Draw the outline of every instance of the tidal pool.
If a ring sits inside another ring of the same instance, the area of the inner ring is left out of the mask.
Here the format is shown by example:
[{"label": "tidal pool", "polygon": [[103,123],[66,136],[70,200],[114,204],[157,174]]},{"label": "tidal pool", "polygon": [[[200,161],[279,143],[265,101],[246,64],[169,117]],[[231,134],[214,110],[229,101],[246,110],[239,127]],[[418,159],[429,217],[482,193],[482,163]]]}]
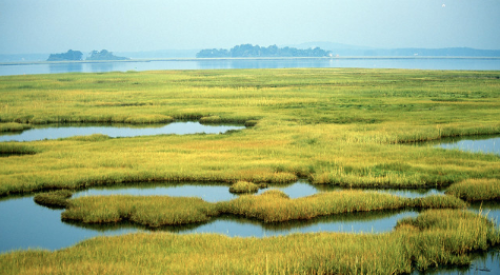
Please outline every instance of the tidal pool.
[{"label": "tidal pool", "polygon": [[[238,195],[229,192],[230,184],[196,183],[130,183],[132,184],[110,186],[96,187],[91,188],[77,192],[72,197],[74,198],[82,196],[111,195],[138,195],[142,196],[163,195],[178,197],[198,197],[208,202],[227,201],[238,197]],[[292,184],[274,185],[259,190],[256,194],[260,194],[270,189],[277,189],[282,191],[287,194],[290,198],[297,198],[312,195],[322,191],[304,181],[298,181]]]},{"label": "tidal pool", "polygon": [[2,133],[0,136],[0,142],[5,141],[29,141],[64,138],[75,136],[86,136],[94,134],[102,134],[113,138],[120,137],[130,137],[169,134],[175,134],[180,135],[201,133],[212,134],[224,133],[230,130],[240,130],[246,127],[242,125],[206,125],[191,121],[184,121],[182,122],[175,122],[164,125],[151,124],[145,125],[115,124],[108,124],[104,123],[98,124],[90,124],[86,123],[78,124],[57,124],[37,125],[30,129],[25,130],[21,132],[11,133]]},{"label": "tidal pool", "polygon": [[[89,238],[102,235],[109,236],[144,231],[152,231],[141,226],[126,223],[103,225],[61,222],[61,210],[52,209],[38,205],[33,201],[33,196],[17,198],[5,198],[0,201],[0,218],[2,222],[0,226],[0,254],[17,249],[38,248],[54,250],[70,246]],[[265,224],[255,220],[230,216],[218,217],[206,223],[181,226],[167,226],[153,231],[162,231],[184,234],[197,233],[216,233],[231,236],[252,237],[261,237],[292,234],[293,233],[320,232],[324,231],[335,232],[384,232],[393,230],[398,220],[404,217],[417,216],[418,212],[402,210],[404,211],[377,211],[366,213],[359,213],[331,216],[302,221],[296,221],[273,224]]]},{"label": "tidal pool", "polygon": [[[104,195],[138,195],[142,196],[159,195],[163,195],[179,197],[198,197],[209,202],[227,201],[239,197],[229,192],[229,184],[199,183],[174,183],[166,182],[164,183],[133,183],[118,185],[104,186],[94,187],[74,193],[72,197]],[[261,189],[255,194],[260,194],[271,189],[276,189],[280,190],[286,194],[292,199],[309,196],[321,192],[341,191],[349,189],[336,187],[317,185],[313,185],[300,179],[299,181],[288,184],[270,184],[268,188]],[[416,190],[382,189],[363,189],[367,192],[382,192],[405,197],[414,198],[423,197],[436,194],[444,194],[444,190],[432,189]]]}]

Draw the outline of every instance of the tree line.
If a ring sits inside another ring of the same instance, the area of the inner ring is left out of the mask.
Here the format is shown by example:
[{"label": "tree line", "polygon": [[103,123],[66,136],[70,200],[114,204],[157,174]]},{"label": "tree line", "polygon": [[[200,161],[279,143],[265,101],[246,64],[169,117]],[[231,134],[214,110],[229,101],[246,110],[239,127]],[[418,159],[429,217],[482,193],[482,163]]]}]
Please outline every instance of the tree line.
[{"label": "tree line", "polygon": [[[79,61],[84,59],[82,59],[83,53],[80,51],[74,51],[70,49],[65,53],[54,54],[50,54],[49,59],[48,57],[47,61]],[[119,57],[112,54],[113,53],[108,51],[104,49],[100,51],[93,50],[90,54],[91,55],[85,59],[88,60],[126,60],[130,58],[123,57]]]},{"label": "tree line", "polygon": [[239,57],[323,57],[330,56],[330,52],[322,49],[318,47],[306,49],[299,49],[291,47],[286,47],[280,48],[275,45],[273,45],[266,47],[261,47],[258,45],[254,46],[250,44],[241,44],[234,47],[228,50],[226,49],[204,49],[197,53],[196,56],[198,58],[216,58]]}]

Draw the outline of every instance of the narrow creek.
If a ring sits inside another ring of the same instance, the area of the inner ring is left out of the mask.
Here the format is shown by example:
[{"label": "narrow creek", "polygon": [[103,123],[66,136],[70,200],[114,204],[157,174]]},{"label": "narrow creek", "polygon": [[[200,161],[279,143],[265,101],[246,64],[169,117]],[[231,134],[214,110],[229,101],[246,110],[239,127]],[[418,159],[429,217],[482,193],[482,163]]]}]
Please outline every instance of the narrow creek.
[{"label": "narrow creek", "polygon": [[103,123],[95,124],[86,123],[76,124],[57,124],[37,125],[30,129],[25,130],[21,132],[9,133],[1,133],[0,138],[0,142],[7,141],[29,141],[64,138],[75,136],[86,136],[94,134],[102,134],[113,138],[120,137],[130,137],[169,134],[175,134],[180,135],[201,133],[210,134],[215,134],[224,133],[230,130],[240,130],[246,127],[242,125],[223,124],[211,125],[199,124],[201,123],[193,121],[181,121],[179,122],[174,122],[164,125],[152,124],[142,125],[120,124],[107,124]]}]

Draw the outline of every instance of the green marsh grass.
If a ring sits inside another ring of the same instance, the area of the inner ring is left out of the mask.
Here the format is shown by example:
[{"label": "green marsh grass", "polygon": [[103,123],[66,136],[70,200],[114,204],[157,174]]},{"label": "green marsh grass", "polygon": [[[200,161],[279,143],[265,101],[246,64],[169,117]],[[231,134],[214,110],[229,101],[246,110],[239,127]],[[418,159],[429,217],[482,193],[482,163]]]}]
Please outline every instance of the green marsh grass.
[{"label": "green marsh grass", "polygon": [[[405,146],[400,144],[416,141],[436,140],[448,136],[500,134],[500,96],[497,72],[345,69],[281,69],[271,70],[159,71],[131,73],[7,76],[0,77],[0,119],[2,123],[95,122],[122,122],[155,123],[167,117],[178,119],[218,118],[223,122],[259,121],[254,127],[226,135],[161,136],[112,139],[89,143],[73,139],[37,141],[28,144],[39,152],[34,159],[1,158],[0,195],[41,191],[55,187],[70,189],[103,184],[117,184],[129,181],[158,181],[162,180],[232,182],[240,180],[255,182],[289,182],[301,177],[309,177],[314,183],[365,188],[418,188],[443,187],[470,178],[500,178],[499,157],[415,146]],[[59,81],[70,76],[73,81]]]},{"label": "green marsh grass", "polygon": [[179,197],[157,196],[137,197],[139,196],[114,195],[116,196],[98,196],[82,197],[70,200],[68,209],[62,213],[62,220],[81,221],[85,223],[115,223],[124,220],[128,220],[132,222],[150,227],[159,227],[165,225],[176,225],[205,222],[209,220],[211,216],[218,215],[218,212],[213,205],[198,198]]},{"label": "green marsh grass", "polygon": [[255,238],[226,237],[221,235],[209,234],[182,235],[167,233],[149,233],[131,234],[114,237],[99,237],[84,241],[72,247],[55,252],[34,250],[13,252],[0,255],[0,265],[6,274],[46,274],[63,273],[82,274],[90,273],[111,274],[156,274],[160,273],[177,274],[396,274],[409,273],[414,269],[426,270],[431,267],[454,264],[467,265],[471,260],[467,253],[478,250],[484,250],[499,243],[499,233],[488,220],[479,215],[461,210],[427,210],[414,219],[407,219],[400,223],[393,232],[382,234],[319,233],[309,234],[295,234],[283,237]]},{"label": "green marsh grass", "polygon": [[453,184],[446,190],[446,194],[448,194],[469,201],[479,201],[496,200],[500,200],[500,179],[467,179],[467,180]]},{"label": "green marsh grass", "polygon": [[467,204],[455,197],[438,195],[415,199],[400,197],[386,193],[355,191],[325,192],[310,196],[296,199],[291,199],[285,194],[279,190],[271,189],[259,195],[245,195],[229,201],[210,203],[197,198],[158,196],[127,196],[123,195],[82,197],[68,200],[66,211],[62,213],[62,220],[80,221],[84,223],[115,223],[123,221],[129,221],[148,227],[158,227],[166,225],[176,225],[205,222],[222,214],[227,214],[260,220],[266,223],[284,222],[294,220],[305,220],[317,217],[348,213],[393,210],[409,208],[425,209],[434,208],[465,208]]},{"label": "green marsh grass", "polygon": [[64,208],[69,207],[69,201],[68,199],[72,196],[72,192],[68,190],[59,190],[55,191],[43,193],[38,194],[34,196],[34,201],[38,204],[50,207],[59,208]]},{"label": "green marsh grass", "polygon": [[[36,155],[0,158],[0,196],[57,189],[76,189],[129,182],[186,181],[233,183],[240,180],[258,183],[282,183],[296,181],[298,177],[308,177],[314,184],[366,188],[418,188],[443,187],[469,179],[500,179],[500,160],[499,156],[407,145],[412,142],[434,140],[450,136],[500,134],[500,85],[497,71],[451,71],[344,69],[278,69],[274,70],[236,70],[160,71],[123,73],[5,76],[0,77],[0,122],[5,123],[32,124],[75,122],[103,122],[158,123],[169,117],[176,119],[201,119],[215,122],[246,122],[255,126],[226,135],[169,135],[120,138],[97,136],[15,143],[0,143],[0,152],[29,152]],[[351,234],[319,233],[270,238],[233,238],[217,235],[134,234],[110,238],[96,238],[60,251],[18,251],[0,255],[1,271],[8,274],[52,274],[56,273],[147,274],[392,274],[409,273],[414,267],[424,270],[431,266],[470,263],[466,253],[498,244],[498,231],[485,218],[459,210],[424,211],[417,219],[403,220],[394,232],[383,234]],[[310,217],[353,211],[371,211],[412,207],[463,207],[463,202],[453,196],[410,199],[381,194],[351,191],[337,195],[323,195],[291,200],[281,192],[271,190],[260,196],[246,195],[229,202],[213,204],[194,198],[137,198],[126,196],[69,199],[72,205],[63,213],[70,219],[92,222],[115,222],[126,219],[153,227],[180,222],[203,222],[225,211],[237,215],[268,221]]]},{"label": "green marsh grass", "polygon": [[334,192],[325,192],[302,198],[291,199],[282,192],[277,190],[269,190],[259,195],[249,196],[242,196],[227,202],[217,202],[218,210],[222,213],[237,215],[249,218],[254,218],[266,222],[282,222],[292,220],[311,219],[320,216],[357,212],[361,212],[391,210],[407,208],[462,208],[467,205],[459,199],[449,196],[432,196],[425,198],[410,199],[384,193],[372,192],[367,192],[355,190]]},{"label": "green marsh grass", "polygon": [[[35,148],[35,147],[26,144],[12,143],[1,142],[0,145],[0,155],[33,155],[38,153],[40,151]],[[0,191],[0,196],[2,195]]]},{"label": "green marsh grass", "polygon": [[8,123],[0,123],[0,133],[5,132],[21,132],[23,131],[31,128],[31,125],[23,123],[10,122]]},{"label": "green marsh grass", "polygon": [[230,186],[229,191],[229,192],[238,194],[249,193],[253,193],[257,192],[260,188],[260,186],[255,184],[251,182],[243,181],[238,181]]}]

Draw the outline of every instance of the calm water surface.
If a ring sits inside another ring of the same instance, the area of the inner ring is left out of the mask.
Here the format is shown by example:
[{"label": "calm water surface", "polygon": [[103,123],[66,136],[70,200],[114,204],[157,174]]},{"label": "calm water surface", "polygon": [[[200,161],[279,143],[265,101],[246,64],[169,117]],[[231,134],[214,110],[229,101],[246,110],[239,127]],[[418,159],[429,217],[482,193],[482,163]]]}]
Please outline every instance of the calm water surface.
[{"label": "calm water surface", "polygon": [[[229,185],[204,183],[131,183],[124,185],[119,185],[95,187],[76,192],[73,196],[73,198],[84,196],[107,195],[139,195],[143,196],[154,195],[163,195],[179,197],[198,197],[209,202],[227,201],[239,197],[229,192]],[[267,188],[261,189],[255,194],[260,194],[271,189],[276,189],[280,190],[286,194],[292,199],[309,196],[321,192],[326,192],[348,190],[344,188],[312,185],[304,181],[300,180],[290,184],[271,185]],[[444,194],[444,190],[431,189],[425,190],[404,190],[382,189],[377,189],[369,190],[365,192],[382,192],[405,197],[414,198],[437,194]]]},{"label": "calm water surface", "polygon": [[164,125],[159,125],[135,126],[128,124],[66,124],[34,126],[34,128],[26,130],[20,133],[3,133],[0,136],[0,142],[5,141],[32,141],[36,140],[66,138],[73,136],[86,136],[94,134],[103,134],[113,138],[120,137],[130,137],[154,135],[167,134],[175,134],[180,135],[200,133],[213,134],[225,133],[229,130],[238,130],[246,128],[241,125],[204,125],[197,122],[174,122]]},{"label": "calm water surface", "polygon": [[[112,225],[88,225],[80,223],[69,223],[61,221],[61,210],[56,210],[37,205],[34,201],[32,196],[28,197],[4,199],[0,201],[0,218],[2,222],[0,226],[0,254],[14,249],[40,248],[53,250],[71,246],[78,242],[92,237],[105,235],[109,236],[149,230],[143,227],[127,223]],[[169,226],[154,230],[184,234],[197,233],[217,233],[232,236],[250,237],[248,236],[260,237],[284,235],[300,232],[320,232],[324,231],[347,232],[382,232],[391,231],[399,219],[410,216],[415,217],[419,213],[412,211],[391,211],[387,212],[359,213],[347,215],[338,215],[302,221],[298,221],[275,224],[264,224],[255,220],[227,216],[214,219],[208,223],[183,226]]]},{"label": "calm water surface", "polygon": [[390,68],[413,69],[448,70],[500,70],[500,59],[397,59],[393,58],[387,59],[376,59],[358,58],[356,59],[301,59],[279,60],[206,60],[172,61],[128,62],[72,63],[37,64],[15,65],[0,65],[0,75],[48,74],[55,73],[65,73],[74,72],[93,73],[117,71],[123,71],[172,70],[224,69],[296,68],[346,68],[350,67],[361,68]]},{"label": "calm water surface", "polygon": [[[90,225],[79,223],[61,222],[61,214],[63,210],[53,209],[37,205],[33,200],[33,196],[16,198],[5,198],[0,200],[0,253],[15,249],[24,249],[37,247],[53,250],[73,245],[78,242],[96,236],[104,235],[110,236],[142,231],[150,231],[150,229],[128,223],[123,223],[111,225]],[[304,233],[309,232],[331,231],[336,232],[382,232],[391,231],[399,219],[410,216],[415,217],[418,213],[414,211],[385,211],[381,212],[361,213],[329,216],[305,221],[294,221],[272,224],[264,224],[259,221],[231,216],[223,216],[206,223],[183,226],[167,226],[159,230],[183,234],[196,233],[218,233],[230,236],[257,237],[284,235],[300,232]],[[192,196],[200,197],[207,201],[213,202],[232,199],[238,196],[229,193],[229,185],[221,185],[188,183],[178,184],[138,183],[119,186],[99,187],[77,192],[72,197],[119,194],[147,195]],[[318,188],[303,181],[299,181],[292,184],[270,187],[280,189],[292,198],[308,196],[320,192],[342,190],[338,188]],[[423,195],[415,191],[416,196]],[[268,189],[260,189],[260,193]]]},{"label": "calm water surface", "polygon": [[[70,246],[89,238],[97,236],[110,236],[136,232],[152,232],[149,229],[129,223],[124,223],[108,225],[92,225],[77,223],[62,222],[60,217],[62,210],[55,210],[35,204],[32,196],[16,198],[0,199],[0,254],[16,249],[39,248],[54,250]],[[206,223],[183,226],[169,226],[154,230],[179,234],[206,233],[218,233],[230,236],[251,237],[263,237],[312,232],[362,232],[375,233],[392,231],[398,220],[407,217],[416,217],[419,212],[403,210],[336,215],[303,221],[292,221],[281,223],[264,224],[256,220],[231,216],[224,216],[216,218]],[[185,183],[181,184],[162,183],[139,183],[119,186],[97,187],[75,193],[74,197],[84,196],[120,194],[147,195],[197,196],[212,202],[232,199],[237,196],[228,192],[229,185]],[[499,261],[500,253],[498,249],[493,249],[485,253],[475,254],[473,263],[470,267],[441,269],[430,271],[425,274],[484,274],[496,274],[500,272]],[[320,192],[337,191],[342,189],[311,185],[304,181],[299,181],[291,184],[274,186],[269,188],[277,188],[288,194],[292,198],[307,196]],[[500,226],[500,202],[488,202],[486,203],[475,203],[470,206],[470,210],[478,212],[480,210]],[[409,197],[418,197],[434,194],[441,194],[441,190],[429,189],[431,190],[376,190]],[[268,189],[260,189],[260,193]]]},{"label": "calm water surface", "polygon": [[[229,192],[229,185],[218,184],[196,183],[136,183],[126,185],[99,187],[92,188],[74,193],[73,198],[84,196],[107,195],[139,195],[143,196],[154,195],[164,195],[178,197],[199,197],[206,201],[211,202],[226,201],[239,197]],[[270,189],[278,189],[284,192],[291,198],[295,198],[313,195],[320,191],[306,182],[299,181],[295,183],[287,185],[277,185],[270,188],[260,189],[257,194],[260,194]]]},{"label": "calm water surface", "polygon": [[500,155],[500,135],[484,135],[480,136],[470,136],[462,137],[444,138],[440,140],[412,143],[407,145],[411,146],[432,146],[438,148],[465,151],[465,152],[482,153],[486,154],[489,153]]},{"label": "calm water surface", "polygon": [[495,154],[500,155],[500,136],[480,136],[476,137],[456,138],[445,139],[439,142],[437,146],[446,149],[457,149],[463,151],[474,152],[487,153],[491,153]]}]

